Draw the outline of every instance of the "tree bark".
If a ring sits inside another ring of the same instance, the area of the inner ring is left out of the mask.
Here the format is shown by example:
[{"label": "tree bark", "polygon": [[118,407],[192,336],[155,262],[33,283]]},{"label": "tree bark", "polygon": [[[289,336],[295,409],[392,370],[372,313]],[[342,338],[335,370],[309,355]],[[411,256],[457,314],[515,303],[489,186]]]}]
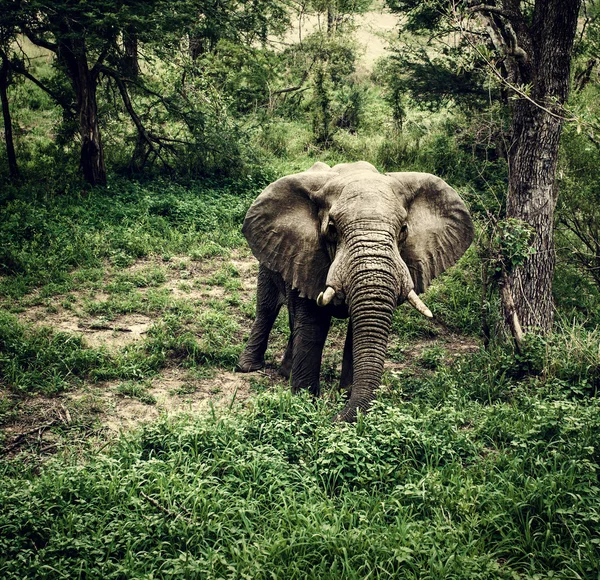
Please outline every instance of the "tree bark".
[{"label": "tree bark", "polygon": [[97,113],[97,103],[96,94],[97,82],[92,77],[86,63],[86,70],[82,70],[82,77],[78,92],[79,113],[81,141],[81,167],[86,181],[92,185],[106,185],[106,170]]},{"label": "tree bark", "polygon": [[77,35],[70,30],[71,34],[69,43],[61,43],[58,52],[59,60],[66,66],[71,82],[76,94],[79,119],[79,128],[81,140],[81,149],[80,164],[85,180],[91,185],[104,185],[106,181],[106,169],[97,112],[97,100],[96,96],[97,82],[97,76],[90,70],[87,59],[87,53],[83,34]]},{"label": "tree bark", "polygon": [[10,175],[14,179],[18,174],[18,168],[13,138],[12,123],[8,98],[9,74],[10,63],[6,58],[2,58],[2,65],[0,69],[0,98],[2,106],[7,157]]},{"label": "tree bark", "polygon": [[138,37],[135,30],[130,29],[123,32],[123,46],[124,50],[123,67],[123,74],[130,79],[137,79],[139,71],[138,52]]},{"label": "tree bark", "polygon": [[508,153],[509,177],[507,204],[507,217],[520,219],[534,227],[536,234],[533,242],[536,252],[523,265],[509,276],[508,285],[515,304],[516,313],[525,330],[550,331],[553,322],[554,310],[552,296],[552,284],[555,262],[554,239],[554,212],[557,196],[555,175],[560,137],[562,130],[561,106],[568,98],[571,56],[581,0],[536,0],[532,25],[525,33],[520,25],[519,44],[526,47],[527,58],[520,64],[521,82],[531,84],[531,97],[537,105],[524,98],[518,99],[513,106],[511,146]]}]

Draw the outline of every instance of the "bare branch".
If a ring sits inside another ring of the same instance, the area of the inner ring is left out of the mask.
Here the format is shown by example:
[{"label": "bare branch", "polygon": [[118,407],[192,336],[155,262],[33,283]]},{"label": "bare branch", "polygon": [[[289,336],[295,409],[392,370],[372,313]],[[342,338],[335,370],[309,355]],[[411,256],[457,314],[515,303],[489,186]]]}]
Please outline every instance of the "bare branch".
[{"label": "bare branch", "polygon": [[25,34],[29,39],[32,43],[51,51],[56,53],[58,50],[58,44],[49,41],[38,36],[31,30],[24,26],[23,30]]}]

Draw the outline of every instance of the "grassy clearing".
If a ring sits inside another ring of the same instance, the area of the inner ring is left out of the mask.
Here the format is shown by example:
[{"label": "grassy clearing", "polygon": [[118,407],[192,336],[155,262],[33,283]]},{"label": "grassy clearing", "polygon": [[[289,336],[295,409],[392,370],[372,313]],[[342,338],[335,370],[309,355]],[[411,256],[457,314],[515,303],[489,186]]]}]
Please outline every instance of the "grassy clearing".
[{"label": "grassy clearing", "polygon": [[[102,269],[108,267],[123,268],[149,255],[160,255],[167,264],[173,255],[187,254],[198,260],[225,254],[228,249],[241,245],[243,240],[238,227],[249,204],[271,177],[263,177],[219,184],[203,182],[181,185],[161,180],[144,184],[116,179],[105,189],[93,189],[88,192],[72,191],[61,196],[45,197],[27,188],[16,197],[0,206],[1,230],[3,243],[0,249],[0,294],[14,299],[22,297],[36,287],[42,296],[62,293],[97,283],[102,275]],[[160,276],[159,271],[143,273],[120,283],[142,287],[155,285]]]}]

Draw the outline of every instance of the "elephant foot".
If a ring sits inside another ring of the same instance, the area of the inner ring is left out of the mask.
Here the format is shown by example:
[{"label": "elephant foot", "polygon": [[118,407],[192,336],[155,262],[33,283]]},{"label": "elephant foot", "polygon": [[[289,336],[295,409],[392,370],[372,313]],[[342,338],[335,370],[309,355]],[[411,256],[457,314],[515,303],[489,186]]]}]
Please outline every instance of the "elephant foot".
[{"label": "elephant foot", "polygon": [[356,422],[357,418],[357,414],[359,409],[363,415],[368,412],[370,405],[370,401],[365,404],[357,404],[357,402],[349,400],[344,407],[341,412],[334,416],[334,422],[345,422],[352,423]]},{"label": "elephant foot", "polygon": [[256,360],[252,359],[249,357],[244,357],[244,352],[240,357],[239,361],[235,368],[236,372],[244,373],[248,373],[256,371],[261,369],[265,366],[264,359]]}]

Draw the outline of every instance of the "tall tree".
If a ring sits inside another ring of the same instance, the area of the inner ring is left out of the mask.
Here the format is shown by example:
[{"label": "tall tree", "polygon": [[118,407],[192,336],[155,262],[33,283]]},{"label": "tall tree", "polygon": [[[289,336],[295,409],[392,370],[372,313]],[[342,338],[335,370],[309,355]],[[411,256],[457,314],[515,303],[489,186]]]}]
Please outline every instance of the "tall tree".
[{"label": "tall tree", "polygon": [[[58,67],[68,78],[72,89],[74,106],[79,125],[80,145],[80,164],[85,180],[93,185],[106,183],[106,171],[98,110],[97,94],[101,76],[135,76],[137,72],[137,41],[168,37],[173,28],[182,27],[190,13],[186,9],[188,2],[182,2],[180,11],[174,11],[166,0],[95,0],[87,2],[76,0],[17,0],[18,10],[15,16],[19,31],[27,36],[33,43],[54,53]],[[37,83],[24,67],[20,67],[18,71]],[[123,39],[123,50],[118,42]],[[124,102],[129,97],[124,95]]]},{"label": "tall tree", "polygon": [[[487,35],[489,49],[496,52],[494,58],[484,60],[491,71],[502,80],[503,86],[511,96],[509,103],[511,123],[508,153],[509,175],[506,212],[508,217],[523,220],[535,229],[534,243],[535,252],[524,264],[510,275],[508,282],[518,316],[525,329],[547,332],[553,323],[552,283],[555,263],[554,240],[554,213],[558,192],[555,179],[559,143],[564,119],[563,106],[568,98],[571,58],[581,0],[491,0],[484,2],[469,0],[387,0],[393,10],[409,13],[408,24],[414,28],[433,28],[457,31],[465,37]],[[471,40],[474,49],[478,40]]]},{"label": "tall tree", "polygon": [[18,174],[18,168],[13,137],[13,127],[8,94],[8,90],[13,76],[13,69],[10,58],[10,48],[15,38],[17,30],[15,19],[15,6],[10,6],[0,14],[0,98],[2,110],[4,129],[4,134],[9,171],[11,178],[15,178]]},{"label": "tall tree", "polygon": [[78,118],[81,144],[80,163],[83,174],[87,182],[93,185],[106,183],[106,170],[98,117],[97,90],[99,67],[107,57],[118,33],[115,24],[106,17],[115,16],[115,6],[110,6],[105,2],[86,5],[72,0],[31,0],[22,3],[21,29],[33,43],[56,54],[58,63],[68,76],[74,93]]}]

